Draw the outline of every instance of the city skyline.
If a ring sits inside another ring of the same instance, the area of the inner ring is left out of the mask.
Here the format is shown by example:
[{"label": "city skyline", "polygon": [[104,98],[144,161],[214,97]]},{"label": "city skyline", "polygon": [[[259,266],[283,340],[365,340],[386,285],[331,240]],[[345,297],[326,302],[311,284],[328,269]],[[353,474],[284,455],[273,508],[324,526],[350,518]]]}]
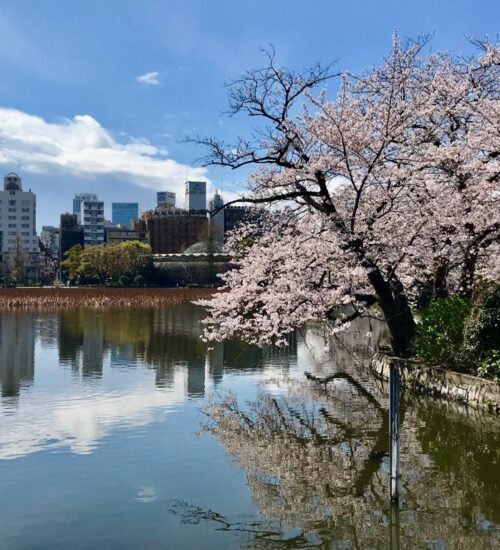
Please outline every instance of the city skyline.
[{"label": "city skyline", "polygon": [[413,6],[392,1],[382,5],[365,1],[354,4],[321,1],[312,8],[304,3],[265,3],[259,0],[248,6],[245,18],[231,5],[220,0],[207,5],[199,0],[186,4],[149,0],[146,7],[129,0],[75,3],[47,0],[42,5],[32,0],[23,0],[0,7],[0,28],[3,38],[0,48],[0,66],[6,85],[0,87],[0,166],[4,173],[16,171],[39,198],[39,226],[54,224],[60,212],[71,211],[67,201],[80,190],[96,193],[109,205],[118,191],[122,202],[139,202],[143,208],[154,203],[156,190],[169,189],[181,196],[185,180],[206,180],[209,197],[217,186],[227,198],[241,190],[248,172],[225,172],[216,168],[204,169],[195,161],[204,153],[198,146],[183,142],[186,135],[218,136],[229,141],[236,135],[249,133],[244,118],[226,118],[227,100],[223,83],[238,77],[244,70],[263,65],[260,49],[272,43],[276,48],[278,63],[300,69],[319,60],[325,63],[336,60],[337,69],[360,70],[378,63],[387,51],[395,27],[403,37],[432,33],[431,50],[452,49],[465,54],[473,49],[464,36],[496,36],[500,5],[493,1],[432,3],[426,0]]}]

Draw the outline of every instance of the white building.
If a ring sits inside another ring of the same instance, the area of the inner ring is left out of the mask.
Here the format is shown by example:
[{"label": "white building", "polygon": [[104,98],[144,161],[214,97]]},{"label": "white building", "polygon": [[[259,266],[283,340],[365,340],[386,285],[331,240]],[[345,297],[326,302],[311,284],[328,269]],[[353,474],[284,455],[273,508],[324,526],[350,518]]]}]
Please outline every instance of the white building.
[{"label": "white building", "polygon": [[82,192],[75,194],[73,201],[73,212],[77,217],[77,223],[80,224],[82,223],[80,216],[81,210],[81,205],[83,201],[97,201],[98,199],[97,195],[93,193]]},{"label": "white building", "polygon": [[94,200],[83,200],[81,204],[80,214],[80,218],[84,233],[84,246],[100,245],[104,243],[104,201]]},{"label": "white building", "polygon": [[[225,215],[223,210],[224,202],[221,195],[219,194],[218,190],[216,190],[213,198],[209,202],[209,209],[211,213],[211,221],[216,229],[216,238],[221,241],[223,240],[225,227],[224,226],[224,219]],[[214,214],[217,209],[219,211]]]},{"label": "white building", "polygon": [[185,208],[188,210],[206,210],[207,206],[206,199],[206,182],[194,181],[187,181],[185,184]]},{"label": "white building", "polygon": [[157,192],[157,206],[160,207],[167,208],[171,207],[175,207],[176,201],[176,195],[174,192],[166,191]]},{"label": "white building", "polygon": [[21,260],[25,271],[25,278],[32,281],[36,280],[38,276],[39,249],[36,228],[36,195],[30,191],[26,192],[22,190],[21,178],[16,173],[9,173],[4,178],[4,190],[0,192],[0,272],[2,276],[8,272],[10,263],[15,260],[14,255]]}]

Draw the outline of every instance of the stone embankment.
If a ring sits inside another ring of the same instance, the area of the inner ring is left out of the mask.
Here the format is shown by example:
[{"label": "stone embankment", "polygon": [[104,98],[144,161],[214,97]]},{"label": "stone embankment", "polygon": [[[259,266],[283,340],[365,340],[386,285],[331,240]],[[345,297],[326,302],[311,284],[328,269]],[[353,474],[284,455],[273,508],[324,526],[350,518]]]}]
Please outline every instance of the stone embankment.
[{"label": "stone embankment", "polygon": [[465,374],[434,367],[423,366],[415,362],[392,357],[382,352],[376,352],[372,358],[371,367],[375,374],[388,380],[391,364],[395,365],[399,370],[401,382],[404,386],[410,387],[420,392],[456,400],[476,408],[485,408],[500,414],[500,386],[493,381]]}]

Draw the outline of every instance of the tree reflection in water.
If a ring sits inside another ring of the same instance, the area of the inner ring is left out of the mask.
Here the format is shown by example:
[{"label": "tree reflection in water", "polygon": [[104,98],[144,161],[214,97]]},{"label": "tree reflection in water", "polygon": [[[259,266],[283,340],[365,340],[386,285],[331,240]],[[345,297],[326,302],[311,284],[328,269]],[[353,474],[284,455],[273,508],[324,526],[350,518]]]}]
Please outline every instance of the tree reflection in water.
[{"label": "tree reflection in water", "polygon": [[[203,430],[218,438],[226,450],[243,468],[253,500],[264,520],[260,527],[263,534],[274,528],[272,538],[292,547],[353,548],[390,548],[391,517],[388,490],[389,483],[387,413],[374,396],[349,374],[340,375],[328,391],[319,390],[306,383],[290,380],[272,382],[286,391],[275,394],[262,390],[256,400],[241,406],[234,394],[230,393],[206,407]],[[500,541],[499,531],[491,498],[498,498],[499,481],[492,480],[489,488],[475,471],[465,471],[463,466],[477,441],[465,440],[473,434],[458,425],[456,436],[441,434],[441,441],[452,441],[452,450],[435,443],[433,452],[429,452],[429,441],[445,415],[438,407],[429,407],[429,400],[405,402],[402,448],[403,497],[397,525],[393,531],[392,548],[496,548]],[[487,450],[493,476],[500,458],[499,445]],[[297,539],[286,541],[276,535],[276,525],[282,533],[294,528],[298,530]],[[440,464],[451,451],[454,455],[443,468]],[[494,436],[488,433],[488,441],[499,441],[497,428]],[[262,537],[253,537],[251,546],[262,543]],[[261,532],[254,523],[250,530]]]}]

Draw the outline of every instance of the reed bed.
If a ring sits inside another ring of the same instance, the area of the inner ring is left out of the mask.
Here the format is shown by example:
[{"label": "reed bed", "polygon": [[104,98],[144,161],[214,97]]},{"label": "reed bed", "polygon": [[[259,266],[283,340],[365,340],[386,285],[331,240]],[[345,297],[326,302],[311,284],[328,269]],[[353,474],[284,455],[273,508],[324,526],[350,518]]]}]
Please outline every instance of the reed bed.
[{"label": "reed bed", "polygon": [[213,289],[199,288],[114,288],[54,287],[52,288],[6,288],[0,289],[0,310],[11,309],[48,309],[71,308],[88,308],[155,307],[166,305],[188,303],[194,300],[209,297],[214,291]]}]

